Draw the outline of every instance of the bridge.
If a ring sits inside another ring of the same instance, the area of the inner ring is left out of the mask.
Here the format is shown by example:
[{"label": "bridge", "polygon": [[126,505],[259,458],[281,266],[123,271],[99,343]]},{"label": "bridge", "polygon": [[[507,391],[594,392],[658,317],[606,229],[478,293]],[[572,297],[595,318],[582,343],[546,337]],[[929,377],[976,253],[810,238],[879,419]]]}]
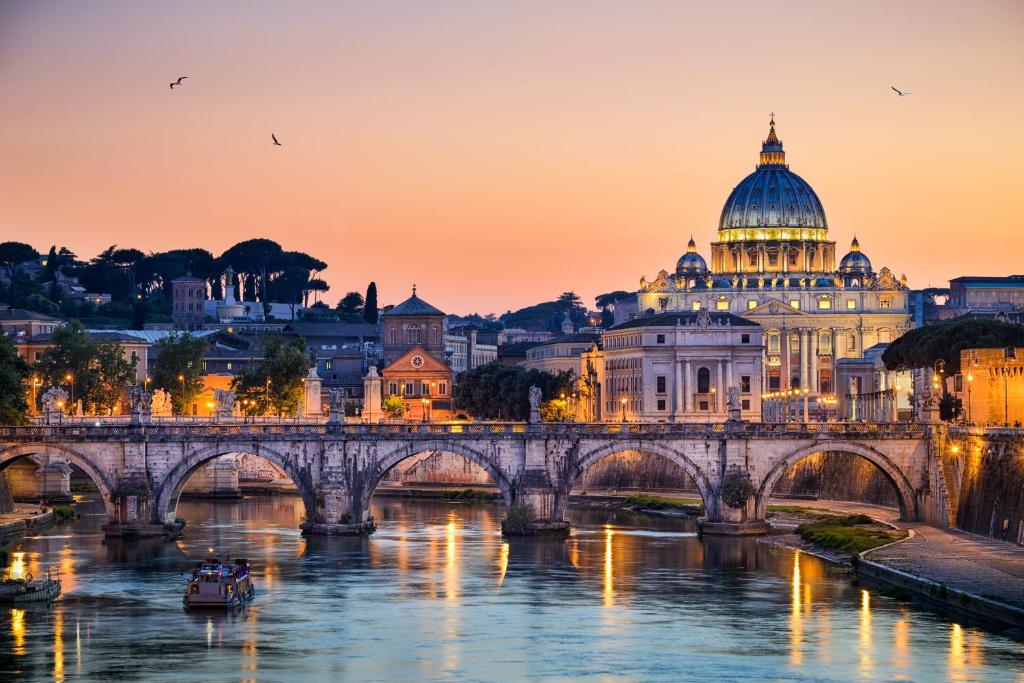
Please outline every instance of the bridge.
[{"label": "bridge", "polygon": [[[156,534],[174,524],[178,499],[191,473],[221,455],[249,453],[265,458],[289,474],[304,502],[307,517],[322,533],[341,532],[366,521],[372,495],[386,473],[404,460],[439,451],[460,455],[483,468],[500,490],[506,506],[519,502],[531,505],[539,518],[566,522],[569,492],[590,466],[607,457],[624,452],[638,452],[672,461],[691,477],[705,505],[705,533],[745,534],[764,533],[767,504],[776,483],[790,466],[811,455],[826,452],[847,453],[875,464],[895,488],[902,519],[947,524],[949,515],[942,458],[946,429],[940,424],[896,423],[544,423],[392,424],[270,423],[114,424],[99,422],[0,428],[0,471],[25,457],[70,463],[82,469],[98,487],[110,518],[109,533]],[[723,500],[723,483],[736,478],[748,478],[754,489],[745,501]]]}]

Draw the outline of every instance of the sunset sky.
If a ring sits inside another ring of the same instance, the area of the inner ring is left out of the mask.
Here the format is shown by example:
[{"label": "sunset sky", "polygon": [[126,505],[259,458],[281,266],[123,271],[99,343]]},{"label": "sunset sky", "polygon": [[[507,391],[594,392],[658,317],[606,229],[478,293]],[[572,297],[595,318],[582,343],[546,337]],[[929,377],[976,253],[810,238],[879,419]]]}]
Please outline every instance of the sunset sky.
[{"label": "sunset sky", "polygon": [[[423,298],[451,313],[502,312],[574,290],[590,305],[600,292],[636,288],[640,277],[673,268],[691,233],[706,257],[726,195],[754,166],[773,110],[791,168],[817,189],[841,256],[855,232],[874,265],[908,275],[910,287],[943,286],[956,275],[1024,273],[1024,2],[748,2],[534,1],[300,2],[0,2],[0,240],[27,241],[41,251],[57,243],[85,258],[112,244],[150,250],[203,246],[216,254],[239,240],[265,236],[328,261],[329,302],[376,279],[383,304],[401,301],[415,281]],[[181,74],[190,78],[172,92],[167,84]],[[890,84],[914,94],[897,98]]]}]

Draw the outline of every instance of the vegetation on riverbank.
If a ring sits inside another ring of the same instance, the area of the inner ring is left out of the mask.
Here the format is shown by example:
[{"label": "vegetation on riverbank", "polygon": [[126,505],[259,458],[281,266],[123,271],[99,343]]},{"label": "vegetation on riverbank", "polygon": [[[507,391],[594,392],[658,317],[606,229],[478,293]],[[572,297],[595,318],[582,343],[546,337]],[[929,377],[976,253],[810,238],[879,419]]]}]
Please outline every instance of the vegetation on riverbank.
[{"label": "vegetation on riverbank", "polygon": [[443,496],[445,500],[466,502],[489,501],[500,499],[503,495],[497,491],[490,491],[467,488],[458,490],[445,492]]},{"label": "vegetation on riverbank", "polygon": [[60,505],[56,505],[52,507],[55,520],[59,522],[68,521],[74,519],[76,515],[75,511],[70,506]]},{"label": "vegetation on riverbank", "polygon": [[682,499],[653,496],[644,494],[637,494],[625,498],[621,503],[622,507],[639,510],[655,510],[662,511],[669,510],[690,511],[697,507],[701,507],[701,501],[698,499]]},{"label": "vegetation on riverbank", "polygon": [[794,532],[802,539],[826,549],[855,554],[904,538],[908,533],[904,530],[893,529],[874,520],[870,517],[862,514],[842,515],[817,515],[817,519],[800,524]]}]

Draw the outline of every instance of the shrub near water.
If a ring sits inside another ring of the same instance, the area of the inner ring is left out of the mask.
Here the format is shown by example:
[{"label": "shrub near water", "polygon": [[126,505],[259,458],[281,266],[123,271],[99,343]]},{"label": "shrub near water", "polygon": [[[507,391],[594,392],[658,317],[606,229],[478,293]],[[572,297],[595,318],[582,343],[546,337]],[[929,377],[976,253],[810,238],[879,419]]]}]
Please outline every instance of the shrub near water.
[{"label": "shrub near water", "polygon": [[527,504],[517,503],[510,507],[506,516],[502,521],[502,531],[506,533],[522,533],[530,523],[535,520],[535,513],[533,507]]},{"label": "shrub near water", "polygon": [[66,521],[74,519],[75,513],[71,507],[62,505],[55,505],[52,510],[57,521]]},{"label": "shrub near water", "polygon": [[827,549],[837,550],[853,554],[886,544],[903,536],[905,532],[892,530],[875,522],[872,518],[862,514],[846,515],[845,516],[825,515],[814,521],[799,525],[795,531],[802,539]]}]

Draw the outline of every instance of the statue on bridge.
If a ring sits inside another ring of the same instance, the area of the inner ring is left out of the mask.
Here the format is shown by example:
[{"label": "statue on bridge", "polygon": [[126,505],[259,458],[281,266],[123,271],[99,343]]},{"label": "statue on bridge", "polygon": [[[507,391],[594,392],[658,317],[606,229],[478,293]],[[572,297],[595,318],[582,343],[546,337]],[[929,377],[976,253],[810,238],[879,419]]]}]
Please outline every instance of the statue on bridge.
[{"label": "statue on bridge", "polygon": [[215,389],[214,393],[216,417],[231,417],[234,413],[234,405],[236,401],[236,392],[232,390]]},{"label": "statue on bridge", "polygon": [[542,399],[542,390],[535,385],[531,385],[528,394],[530,409],[529,423],[535,424],[540,422],[540,406]]},{"label": "statue on bridge", "polygon": [[344,395],[341,389],[337,388],[331,388],[329,392],[329,416],[328,421],[333,424],[343,423],[345,415],[345,406]]},{"label": "statue on bridge", "polygon": [[157,389],[152,392],[151,403],[151,411],[153,416],[162,417],[169,417],[173,415],[172,402],[169,394],[162,389]]},{"label": "statue on bridge", "polygon": [[132,423],[137,424],[144,422],[148,422],[152,412],[152,393],[145,391],[144,387],[133,385],[129,389],[128,394],[131,419]]},{"label": "statue on bridge", "polygon": [[733,422],[737,422],[741,420],[741,409],[742,407],[739,388],[735,386],[730,386],[727,390],[727,401],[728,421]]},{"label": "statue on bridge", "polygon": [[60,387],[52,386],[41,396],[42,412],[45,422],[49,423],[52,420],[60,420],[68,404],[68,392]]}]

